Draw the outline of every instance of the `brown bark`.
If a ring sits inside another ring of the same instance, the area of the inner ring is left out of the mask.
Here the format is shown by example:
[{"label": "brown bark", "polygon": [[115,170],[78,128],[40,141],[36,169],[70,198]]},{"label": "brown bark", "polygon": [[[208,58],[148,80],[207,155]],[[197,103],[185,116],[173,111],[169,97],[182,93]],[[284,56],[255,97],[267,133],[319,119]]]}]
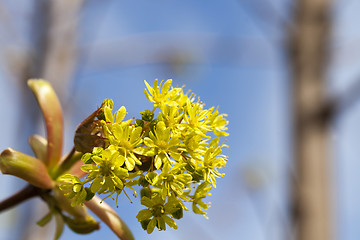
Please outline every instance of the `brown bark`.
[{"label": "brown bark", "polygon": [[330,110],[325,93],[326,70],[328,54],[330,21],[329,14],[330,0],[298,0],[295,16],[295,23],[290,42],[290,59],[292,64],[294,121],[294,152],[296,175],[294,187],[295,206],[294,219],[295,232],[297,240],[333,240],[333,234],[329,175],[330,167],[329,156],[328,125],[331,118]]}]

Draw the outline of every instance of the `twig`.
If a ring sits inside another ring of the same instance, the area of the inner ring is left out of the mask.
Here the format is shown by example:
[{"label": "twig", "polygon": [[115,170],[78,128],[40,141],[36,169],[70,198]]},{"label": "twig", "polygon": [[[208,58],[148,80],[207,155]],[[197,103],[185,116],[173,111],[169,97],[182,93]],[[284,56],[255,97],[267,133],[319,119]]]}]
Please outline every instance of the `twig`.
[{"label": "twig", "polygon": [[19,204],[36,196],[39,196],[43,194],[44,192],[44,190],[29,184],[21,190],[8,198],[0,202],[0,213],[13,207],[14,207]]}]

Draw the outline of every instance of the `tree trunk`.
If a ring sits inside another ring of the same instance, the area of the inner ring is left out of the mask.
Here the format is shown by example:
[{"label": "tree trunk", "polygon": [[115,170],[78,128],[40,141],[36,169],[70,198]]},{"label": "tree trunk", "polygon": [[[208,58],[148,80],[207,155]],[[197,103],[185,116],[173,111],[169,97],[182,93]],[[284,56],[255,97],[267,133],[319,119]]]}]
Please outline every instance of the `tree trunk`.
[{"label": "tree trunk", "polygon": [[290,58],[292,66],[293,89],[294,133],[294,153],[296,177],[293,190],[294,190],[295,204],[294,221],[296,240],[330,240],[334,238],[332,222],[330,186],[329,177],[330,170],[328,138],[329,133],[328,128],[331,116],[325,96],[326,72],[329,42],[330,16],[330,0],[298,0],[294,18],[295,25],[290,38]]}]

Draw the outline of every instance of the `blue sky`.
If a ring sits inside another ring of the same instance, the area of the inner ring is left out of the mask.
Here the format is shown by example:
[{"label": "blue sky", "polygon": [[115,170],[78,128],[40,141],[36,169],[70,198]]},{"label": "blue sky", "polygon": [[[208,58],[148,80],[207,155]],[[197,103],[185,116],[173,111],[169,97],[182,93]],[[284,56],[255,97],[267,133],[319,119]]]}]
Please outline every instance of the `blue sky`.
[{"label": "blue sky", "polygon": [[[130,116],[139,117],[139,112],[150,107],[143,93],[145,80],[152,83],[154,79],[174,79],[174,84],[185,85],[200,97],[207,107],[219,106],[220,111],[229,115],[228,164],[224,171],[227,175],[219,181],[218,187],[210,198],[212,206],[209,212],[209,220],[188,212],[178,223],[180,229],[154,233],[149,236],[142,230],[135,217],[141,206],[135,200],[132,205],[125,197],[121,199],[117,210],[133,231],[137,239],[237,239],[272,240],[289,239],[287,192],[291,165],[290,118],[290,83],[283,46],[285,37],[277,17],[268,17],[269,11],[257,12],[250,1],[135,1],[95,1],[90,1],[80,16],[79,35],[78,41],[80,56],[73,78],[62,101],[65,111],[65,150],[71,149],[73,132],[79,122],[100,105],[104,98],[113,98],[116,107],[126,106]],[[360,180],[357,171],[359,163],[357,159],[358,154],[360,106],[357,104],[338,118],[332,128],[334,175],[334,200],[336,208],[338,239],[353,240],[360,238],[360,231],[357,225],[360,219],[360,208],[358,203]],[[334,13],[334,52],[329,73],[329,94],[342,94],[358,76],[359,68],[353,59],[358,59],[357,48],[350,55],[346,54],[348,43],[356,43],[360,34],[350,23],[356,20],[359,4],[349,0],[337,4]],[[26,136],[14,136],[21,114],[16,107],[21,104],[16,84],[0,77],[0,105],[4,118],[0,119],[3,129],[0,149],[10,146],[25,152],[30,150],[24,145]],[[19,218],[18,212],[11,211],[1,216],[0,240],[12,239],[5,234],[14,231],[11,227]],[[62,239],[116,239],[105,225],[101,230],[90,235],[79,236],[66,229]],[[3,198],[21,186],[21,181],[0,174],[0,179],[8,184],[0,184]],[[289,14],[287,1],[272,1],[272,10],[285,20]],[[26,15],[18,23],[19,29],[27,30]],[[40,121],[33,131],[45,134]],[[19,11],[28,12],[25,7]]]}]

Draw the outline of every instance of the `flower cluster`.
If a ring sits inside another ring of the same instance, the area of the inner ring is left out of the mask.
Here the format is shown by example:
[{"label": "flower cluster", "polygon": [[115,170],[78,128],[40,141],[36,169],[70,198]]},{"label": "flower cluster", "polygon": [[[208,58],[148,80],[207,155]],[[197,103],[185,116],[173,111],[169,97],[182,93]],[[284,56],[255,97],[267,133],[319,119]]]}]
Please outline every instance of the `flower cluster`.
[{"label": "flower cluster", "polygon": [[127,114],[124,105],[113,114],[113,101],[106,99],[85,126],[95,126],[89,130],[89,139],[100,139],[102,145],[93,146],[90,152],[84,153],[82,160],[84,164],[81,168],[87,175],[83,181],[68,174],[61,176],[58,180],[60,189],[67,191],[68,198],[73,198],[73,205],[80,204],[96,194],[112,198],[116,193],[116,200],[123,191],[127,197],[126,188],[131,189],[136,197],[134,185],[141,186],[141,204],[147,207],[138,213],[137,218],[145,230],[150,234],[156,226],[159,230],[165,230],[167,225],[176,230],[177,226],[174,220],[182,218],[183,210],[187,211],[186,202],[192,203],[192,209],[194,213],[206,216],[205,210],[209,208],[209,204],[202,201],[216,185],[216,178],[222,178],[224,174],[219,173],[219,169],[225,166],[228,158],[222,154],[222,148],[227,147],[224,143],[220,143],[220,138],[228,135],[226,131],[228,122],[225,114],[220,114],[217,108],[205,109],[204,104],[191,93],[184,93],[183,88],[171,87],[172,79],[165,82],[156,80],[151,87],[145,80],[146,88],[144,92],[147,99],[153,103],[154,109],[141,112],[141,119],[135,119],[124,120]]}]

